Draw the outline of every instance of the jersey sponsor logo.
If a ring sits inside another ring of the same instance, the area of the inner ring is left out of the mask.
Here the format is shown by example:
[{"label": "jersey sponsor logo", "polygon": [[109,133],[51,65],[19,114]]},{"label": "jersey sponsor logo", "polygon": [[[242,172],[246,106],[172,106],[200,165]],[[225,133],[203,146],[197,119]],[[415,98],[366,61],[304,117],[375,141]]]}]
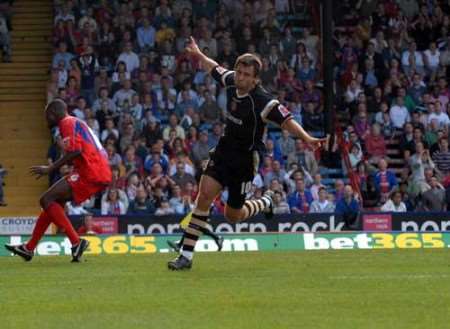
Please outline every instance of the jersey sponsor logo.
[{"label": "jersey sponsor logo", "polygon": [[243,121],[242,120],[235,117],[228,112],[225,113],[226,118],[233,122],[234,123],[238,125],[242,125],[243,123]]}]

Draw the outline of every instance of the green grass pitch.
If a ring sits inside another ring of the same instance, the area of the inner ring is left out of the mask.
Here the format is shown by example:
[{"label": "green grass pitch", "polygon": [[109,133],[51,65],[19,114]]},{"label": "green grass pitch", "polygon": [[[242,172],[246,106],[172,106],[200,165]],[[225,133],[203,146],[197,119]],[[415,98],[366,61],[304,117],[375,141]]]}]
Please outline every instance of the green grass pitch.
[{"label": "green grass pitch", "polygon": [[417,328],[438,329],[450,327],[450,256],[447,250],[371,250],[361,251],[344,250],[321,252],[204,253],[196,255],[191,272],[169,272],[165,263],[175,255],[86,256],[86,262],[71,265],[69,257],[35,257],[31,263],[26,263],[17,258],[1,257],[0,262],[0,329],[93,328],[162,328],[166,329],[255,328],[269,329],[288,328],[384,328]]}]

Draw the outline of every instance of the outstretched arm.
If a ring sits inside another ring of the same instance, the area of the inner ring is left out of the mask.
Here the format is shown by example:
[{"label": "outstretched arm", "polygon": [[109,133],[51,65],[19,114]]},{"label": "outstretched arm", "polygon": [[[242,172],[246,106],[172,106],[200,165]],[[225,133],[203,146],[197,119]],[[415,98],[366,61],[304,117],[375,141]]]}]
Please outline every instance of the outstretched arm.
[{"label": "outstretched arm", "polygon": [[312,144],[313,147],[317,147],[319,148],[325,146],[326,148],[328,142],[329,136],[328,136],[324,138],[317,138],[313,137],[306,132],[301,125],[296,122],[296,121],[292,119],[288,119],[290,120],[286,120],[282,125],[281,128],[286,130],[292,135],[295,137],[300,138],[304,141],[309,144]]},{"label": "outstretched arm", "polygon": [[199,48],[194,38],[191,36],[188,44],[185,48],[188,54],[199,59],[203,67],[209,74],[213,68],[219,65],[217,62],[203,54],[201,50]]}]

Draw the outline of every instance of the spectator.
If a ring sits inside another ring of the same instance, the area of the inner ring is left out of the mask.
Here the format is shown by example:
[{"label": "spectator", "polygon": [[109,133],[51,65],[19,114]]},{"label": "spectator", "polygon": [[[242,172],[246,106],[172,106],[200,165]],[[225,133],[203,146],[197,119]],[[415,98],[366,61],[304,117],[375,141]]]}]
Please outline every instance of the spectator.
[{"label": "spectator", "polygon": [[378,192],[380,193],[381,199],[383,203],[387,200],[388,196],[393,190],[393,189],[398,187],[397,179],[394,173],[386,168],[388,168],[387,160],[381,159],[378,163],[378,170],[375,174],[375,185]]},{"label": "spectator", "polygon": [[319,188],[318,193],[318,199],[314,200],[311,204],[311,207],[310,212],[313,213],[333,213],[335,210],[335,205],[331,202],[328,199],[328,194],[326,188],[323,186]]},{"label": "spectator", "polygon": [[369,156],[369,163],[374,164],[378,163],[380,159],[385,157],[387,152],[386,147],[385,140],[381,133],[379,124],[374,123],[371,128],[371,132],[366,136],[365,140],[365,144],[366,150]]},{"label": "spectator", "polygon": [[310,206],[313,200],[311,193],[305,189],[305,184],[303,179],[298,179],[296,182],[296,187],[295,191],[288,196],[288,202],[290,209],[292,213],[308,213],[310,210]]},{"label": "spectator", "polygon": [[101,234],[104,232],[103,231],[102,227],[98,224],[96,224],[92,214],[90,213],[86,213],[83,217],[83,222],[82,226],[79,227],[77,231],[80,235],[94,235]]},{"label": "spectator", "polygon": [[81,53],[79,60],[79,65],[81,72],[81,95],[87,100],[90,105],[94,103],[93,102],[95,97],[95,75],[98,70],[99,66],[97,59],[93,56],[93,50],[90,45],[85,51]]},{"label": "spectator", "polygon": [[178,116],[177,118],[176,114],[171,114],[169,117],[169,125],[162,131],[163,140],[167,142],[170,140],[170,133],[172,130],[176,132],[174,138],[181,138],[183,141],[185,138],[185,132],[183,128],[179,125]]},{"label": "spectator", "polygon": [[428,117],[428,123],[429,125],[432,121],[436,121],[441,129],[447,129],[450,123],[450,120],[448,114],[444,112],[443,111],[442,105],[440,101],[436,101],[434,105],[434,112],[431,112]]},{"label": "spectator", "polygon": [[215,100],[209,91],[205,91],[204,94],[204,99],[205,99],[203,103],[200,107],[199,109],[200,117],[202,121],[208,124],[211,124],[219,120],[221,113],[221,111]]},{"label": "spectator", "polygon": [[166,199],[168,198],[162,198],[160,204],[160,206],[156,209],[155,214],[157,216],[170,215],[175,214],[175,210],[171,207],[169,201]]},{"label": "spectator", "polygon": [[272,179],[276,179],[282,183],[283,182],[286,175],[286,171],[282,168],[280,163],[277,159],[272,162],[272,170],[265,175],[264,180],[264,184],[267,188],[272,180]]},{"label": "spectator", "polygon": [[437,177],[433,176],[431,179],[430,186],[432,188],[423,193],[421,198],[422,206],[424,211],[446,211],[447,206],[446,199],[446,192],[439,184]]},{"label": "spectator", "polygon": [[102,215],[124,215],[127,209],[125,202],[123,198],[126,198],[125,193],[122,198],[119,198],[119,191],[116,189],[110,189],[105,192],[104,196],[102,197],[101,212]]},{"label": "spectator", "polygon": [[119,138],[119,132],[115,127],[114,120],[110,117],[106,117],[105,121],[105,125],[104,129],[101,133],[101,141],[104,142],[111,136],[115,139],[118,140]]},{"label": "spectator", "polygon": [[288,204],[284,199],[283,201],[283,196],[281,192],[277,191],[274,193],[273,204],[273,214],[290,214],[290,209]]},{"label": "spectator", "polygon": [[171,113],[175,110],[176,100],[176,90],[170,86],[170,81],[166,76],[161,79],[161,88],[157,89],[156,93],[156,97],[158,105],[159,110],[164,113]]},{"label": "spectator", "polygon": [[410,115],[405,105],[404,107],[404,102],[403,97],[397,97],[397,99],[396,104],[391,107],[390,110],[390,117],[394,127],[397,129],[402,129],[406,122],[411,122]]},{"label": "spectator", "polygon": [[63,41],[62,40],[59,44],[57,51],[54,55],[53,57],[52,66],[53,68],[57,68],[59,65],[60,61],[63,61],[65,70],[69,70],[71,67],[71,61],[74,57],[75,56],[71,53],[67,51],[67,43]]},{"label": "spectator", "polygon": [[[106,102],[105,111],[110,115],[114,114],[116,111],[116,106],[114,102],[109,96],[108,88],[104,87],[103,87],[101,88],[100,88],[98,93],[98,97],[94,102],[92,106],[92,109],[96,112],[103,109],[102,106],[104,102]],[[105,120],[100,120],[103,121]]]},{"label": "spectator", "polygon": [[418,50],[417,52],[417,46],[415,42],[410,42],[408,49],[403,52],[401,62],[404,70],[408,76],[414,71],[418,73],[423,75],[425,72],[424,66],[425,67],[423,56]]},{"label": "spectator", "polygon": [[336,215],[342,216],[345,223],[345,226],[349,229],[355,228],[355,225],[357,221],[360,209],[360,206],[354,195],[352,187],[350,185],[346,185],[344,189],[344,196],[341,200],[337,201],[335,211]]},{"label": "spectator", "polygon": [[294,152],[295,150],[295,140],[290,136],[288,131],[284,130],[281,131],[281,136],[278,138],[277,143],[279,145],[282,156],[282,159],[284,163],[288,158],[288,155]]},{"label": "spectator", "polygon": [[201,162],[209,158],[209,154],[208,135],[207,131],[201,131],[199,135],[199,140],[193,144],[191,153],[191,157],[193,161],[196,168],[200,168],[201,166]]},{"label": "spectator", "polygon": [[191,196],[187,195],[182,196],[182,190],[180,186],[175,184],[172,188],[172,196],[169,201],[170,207],[170,208],[174,209],[175,213],[178,214],[186,214],[193,210],[194,208],[194,204],[191,198]]},{"label": "spectator", "polygon": [[289,154],[288,159],[288,167],[293,163],[298,163],[299,167],[303,167],[310,175],[314,175],[318,170],[318,165],[316,160],[312,152],[307,150],[305,144],[300,138],[295,141],[295,153]]},{"label": "spectator", "polygon": [[153,203],[149,198],[146,190],[144,186],[140,184],[136,190],[136,195],[133,201],[130,202],[128,209],[127,214],[132,215],[146,215],[153,214],[155,211],[155,207]]},{"label": "spectator", "polygon": [[148,18],[143,18],[142,21],[142,26],[137,29],[137,39],[139,47],[140,52],[148,52],[149,50],[154,48],[156,39],[156,31],[154,27],[150,25],[150,22]]},{"label": "spectator", "polygon": [[[358,145],[359,144],[351,144],[350,149],[349,158],[350,164],[352,169],[356,169],[356,168],[358,164],[362,159],[362,152]],[[345,164],[344,160],[342,165],[344,170],[345,169],[346,170]]]},{"label": "spectator", "polygon": [[410,186],[413,191],[413,194],[416,195],[425,190],[423,185],[426,184],[425,177],[425,170],[429,169],[433,170],[435,169],[435,165],[430,155],[429,150],[425,149],[423,143],[419,142],[414,146],[416,147],[415,152],[409,159],[408,163],[411,169],[410,182]]},{"label": "spectator", "polygon": [[133,46],[131,42],[126,42],[123,51],[119,56],[116,63],[123,62],[126,64],[127,72],[132,73],[133,73],[133,71],[139,67],[139,63],[140,61],[138,55],[132,51]]},{"label": "spectator", "polygon": [[368,204],[375,205],[379,198],[379,194],[376,189],[374,176],[369,172],[369,167],[368,163],[364,161],[360,161],[357,165],[356,170],[356,177],[360,191],[364,201]]},{"label": "spectator", "polygon": [[128,110],[132,101],[133,96],[136,94],[136,91],[132,89],[132,87],[131,80],[128,79],[123,82],[123,87],[115,93],[112,100],[113,102],[121,111]]},{"label": "spectator", "polygon": [[449,143],[447,139],[442,137],[439,141],[439,150],[435,153],[433,154],[432,159],[436,166],[439,171],[441,177],[443,177],[447,176],[450,172],[450,155],[449,146],[448,148]]},{"label": "spectator", "polygon": [[403,199],[402,194],[400,191],[393,191],[390,197],[385,204],[384,203],[380,210],[383,212],[406,212],[407,210],[405,203],[401,200]]},{"label": "spectator", "polygon": [[314,200],[318,200],[319,198],[319,190],[323,187],[325,187],[326,186],[322,184],[322,177],[320,173],[318,173],[314,175],[314,179],[313,183],[310,187],[310,191],[312,196]]},{"label": "spectator", "polygon": [[195,180],[194,176],[188,173],[186,173],[186,165],[183,161],[178,161],[176,165],[176,171],[174,175],[170,177],[175,183],[183,189],[184,189],[185,185],[190,182],[190,183],[195,184]]},{"label": "spectator", "polygon": [[344,192],[345,184],[343,180],[341,179],[336,179],[335,182],[334,190],[335,190],[334,194],[334,198],[336,202],[337,202],[344,198]]}]

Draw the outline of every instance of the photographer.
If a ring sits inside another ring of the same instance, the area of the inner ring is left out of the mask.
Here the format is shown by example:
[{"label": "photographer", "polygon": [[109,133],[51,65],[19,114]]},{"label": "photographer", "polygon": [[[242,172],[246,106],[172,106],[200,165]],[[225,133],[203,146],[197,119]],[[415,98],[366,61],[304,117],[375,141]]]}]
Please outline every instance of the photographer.
[{"label": "photographer", "polygon": [[7,171],[3,168],[1,164],[0,165],[0,206],[7,206],[7,205],[4,201],[4,197],[3,186],[5,185],[3,181],[4,177],[7,175]]}]

